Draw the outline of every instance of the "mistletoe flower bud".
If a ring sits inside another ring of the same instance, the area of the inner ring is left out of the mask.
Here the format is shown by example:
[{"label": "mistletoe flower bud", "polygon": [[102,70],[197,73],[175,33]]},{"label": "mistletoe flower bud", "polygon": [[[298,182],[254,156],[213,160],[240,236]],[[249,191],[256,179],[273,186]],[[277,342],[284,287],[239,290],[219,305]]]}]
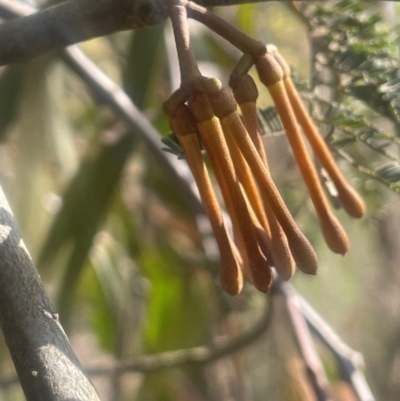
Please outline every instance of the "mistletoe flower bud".
[{"label": "mistletoe flower bud", "polygon": [[[267,170],[268,168],[268,163],[261,137],[256,102],[258,95],[258,91],[254,81],[248,74],[246,74],[235,80],[233,90],[235,98],[241,110],[243,120],[245,127],[251,138],[254,145]],[[285,235],[271,208],[269,203],[265,196],[261,194],[264,203],[266,216],[266,223],[268,227],[264,228],[270,232],[272,253],[273,257],[273,265],[278,274],[282,279],[287,280],[294,274],[295,268],[295,262],[293,258]]]},{"label": "mistletoe flower bud", "polygon": [[[320,225],[326,241],[332,251],[343,255],[347,252],[349,244],[347,236],[344,230],[338,221],[332,213],[326,199],[319,179],[305,145],[294,113],[283,82],[283,70],[271,55],[267,54],[258,59],[256,63],[256,67],[262,81],[266,85],[273,100],[280,116],[295,158],[310,194],[311,198],[320,221]],[[270,75],[273,78],[267,79]]]},{"label": "mistletoe flower bud", "polygon": [[241,291],[242,285],[242,277],[239,264],[235,254],[234,246],[223,221],[222,214],[215,196],[209,177],[206,166],[202,157],[196,130],[196,120],[186,105],[180,105],[170,119],[170,123],[172,128],[177,135],[184,151],[187,161],[192,172],[200,193],[205,209],[210,221],[220,253],[220,269],[221,285],[228,294],[235,295]]},{"label": "mistletoe flower bud", "polygon": [[261,159],[242,122],[241,118],[236,111],[236,107],[230,107],[228,115],[226,107],[221,107],[221,103],[228,99],[230,104],[234,102],[233,97],[228,90],[222,89],[218,96],[209,97],[210,102],[216,115],[221,119],[221,123],[228,134],[233,137],[239,147],[252,171],[261,191],[266,198],[285,233],[293,256],[300,269],[311,274],[315,274],[318,266],[317,258],[314,250],[309,242],[298,228],[282,199],[276,187],[271,178],[268,170]]},{"label": "mistletoe flower bud", "polygon": [[329,149],[304,106],[297,90],[290,76],[290,69],[286,62],[278,52],[273,55],[283,69],[285,74],[284,85],[297,120],[301,127],[322,166],[323,166],[328,173],[336,188],[344,208],[349,215],[356,218],[362,217],[365,212],[366,207],[364,202],[361,198],[346,180],[340,171]]},{"label": "mistletoe flower bud", "polygon": [[[262,292],[268,292],[272,281],[272,275],[267,261],[259,247],[255,228],[250,216],[248,208],[240,188],[239,183],[234,167],[218,118],[215,117],[212,109],[205,95],[196,91],[190,99],[189,105],[197,121],[197,127],[206,150],[209,156],[215,172],[230,214],[237,223],[246,251],[249,268],[254,285]],[[208,95],[211,98],[215,95]],[[231,204],[230,211],[228,205]]]}]

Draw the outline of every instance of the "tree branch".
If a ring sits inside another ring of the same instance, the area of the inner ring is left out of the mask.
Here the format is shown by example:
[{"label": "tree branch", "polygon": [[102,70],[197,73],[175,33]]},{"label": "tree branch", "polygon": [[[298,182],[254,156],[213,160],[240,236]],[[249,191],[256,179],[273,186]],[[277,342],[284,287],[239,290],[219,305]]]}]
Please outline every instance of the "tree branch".
[{"label": "tree branch", "polygon": [[[117,31],[132,29],[159,23],[166,18],[166,11],[162,0],[71,0],[56,6],[50,7],[42,11],[0,25],[0,64],[2,65],[26,60],[48,51],[83,41],[91,38],[110,34]],[[0,7],[6,6],[11,0],[3,0]],[[26,6],[19,11],[30,12]]]},{"label": "tree branch", "polygon": [[[110,34],[119,31],[134,29],[159,23],[167,18],[167,11],[163,0],[71,0],[35,13],[35,9],[25,5],[20,7],[16,6],[12,0],[0,0],[0,10],[6,12],[9,18],[23,17],[0,25],[0,65],[4,65],[27,60],[43,53],[93,38]],[[247,3],[267,2],[273,0],[193,0],[199,4],[205,6],[223,6]],[[290,0],[278,0],[287,3]]]},{"label": "tree branch", "polygon": [[[205,365],[227,356],[230,356],[248,346],[250,346],[263,335],[265,334],[269,327],[272,311],[272,303],[266,302],[265,310],[259,320],[249,329],[235,338],[223,338],[211,346],[202,346],[165,352],[153,355],[146,355],[139,357],[133,361],[125,362],[119,362],[103,366],[87,367],[83,370],[90,376],[100,376],[114,374],[120,375],[129,372],[134,372],[147,373],[167,369],[196,364]],[[17,382],[18,378],[14,376],[9,378],[0,379],[0,387],[5,387],[13,384]]]},{"label": "tree branch", "polygon": [[[46,52],[84,41],[96,37],[107,35],[119,31],[134,29],[159,23],[167,18],[167,11],[163,0],[70,0],[64,3],[37,12],[33,7],[16,5],[13,0],[0,0],[0,10],[7,19],[18,18],[0,25],[0,65],[4,65],[27,60]],[[206,6],[228,5],[244,3],[254,3],[258,1],[272,1],[270,0],[196,0],[197,3]]]},{"label": "tree branch", "polygon": [[275,291],[283,296],[286,307],[291,323],[294,335],[296,339],[299,350],[303,358],[309,380],[318,401],[332,401],[328,388],[328,381],[322,363],[316,350],[305,320],[302,314],[299,306],[299,302],[293,288],[288,283],[276,278],[274,287]]},{"label": "tree branch", "polygon": [[46,294],[37,271],[19,233],[17,226],[4,194],[0,186],[0,324],[24,392],[28,401],[60,401],[64,400],[85,401],[99,401],[98,396],[89,379],[85,376],[64,332]]},{"label": "tree branch", "polygon": [[297,295],[300,310],[310,328],[318,337],[329,350],[330,350],[340,366],[342,377],[350,384],[360,401],[376,401],[370,389],[362,372],[364,365],[363,356],[358,352],[350,348],[333,330],[301,296]]},{"label": "tree branch", "polygon": [[133,131],[136,136],[142,140],[154,158],[155,162],[162,166],[176,178],[181,186],[183,191],[188,197],[194,206],[195,213],[204,213],[203,209],[194,180],[188,167],[185,163],[180,162],[177,157],[162,150],[162,145],[160,135],[145,116],[140,112],[132,102],[126,93],[88,59],[78,47],[73,46],[66,49],[61,52],[61,57],[69,67],[77,73],[85,83],[94,93],[98,100],[106,104],[120,116],[128,125]]}]

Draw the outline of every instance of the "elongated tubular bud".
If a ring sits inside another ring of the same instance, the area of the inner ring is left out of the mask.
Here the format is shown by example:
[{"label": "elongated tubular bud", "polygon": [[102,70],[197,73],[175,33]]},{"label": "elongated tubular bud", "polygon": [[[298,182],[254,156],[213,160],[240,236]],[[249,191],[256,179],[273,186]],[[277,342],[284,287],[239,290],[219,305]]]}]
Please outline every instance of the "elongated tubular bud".
[{"label": "elongated tubular bud", "polygon": [[245,201],[241,192],[234,168],[222,131],[219,121],[214,115],[204,94],[196,91],[190,99],[189,105],[197,121],[197,127],[204,145],[212,163],[216,162],[223,174],[224,179],[229,190],[229,194],[246,249],[253,282],[256,288],[263,292],[268,292],[272,282],[272,275],[267,262],[260,250],[257,241],[256,233],[249,214]]},{"label": "elongated tubular bud", "polygon": [[271,244],[273,260],[273,266],[281,279],[288,280],[292,277],[295,272],[296,264],[294,259],[286,236],[273,211],[269,203],[268,199],[265,195],[262,196],[266,211],[271,233]]},{"label": "elongated tubular bud", "polygon": [[241,265],[243,274],[245,278],[252,282],[250,275],[249,260],[245,244],[238,220],[234,205],[231,199],[230,191],[216,154],[213,152],[208,152],[207,154],[210,160],[212,166],[226,206],[229,215],[230,215],[233,231],[234,241],[241,259]]},{"label": "elongated tubular bud", "polygon": [[[268,169],[268,163],[261,137],[258,117],[256,103],[258,96],[258,91],[253,79],[247,74],[233,80],[232,85],[235,98],[242,112],[243,121],[246,129],[250,136],[266,168]],[[271,244],[274,266],[278,274],[282,279],[287,280],[294,274],[295,268],[295,262],[292,256],[286,237],[271,208],[267,199],[261,194],[263,199],[267,220],[271,235]]]},{"label": "elongated tubular bud", "polygon": [[[224,132],[224,134],[235,169],[238,178],[244,189],[247,198],[258,220],[266,231],[268,236],[270,236],[269,226],[263,207],[257,186],[255,182],[250,169],[235,141],[230,135]],[[222,127],[224,131],[224,126],[222,126]]]},{"label": "elongated tubular bud", "polygon": [[269,73],[272,70],[272,75],[276,76],[276,70],[279,68],[283,74],[282,70],[278,64],[271,55],[268,54],[258,59],[256,65],[261,81],[266,85],[273,100],[280,116],[297,163],[299,167],[318,216],[323,234],[330,249],[334,252],[344,255],[347,251],[349,245],[347,235],[336,218],[332,213],[327,202],[320,182],[303,140],[296,118],[287,95],[285,89],[282,79],[272,82]]},{"label": "elongated tubular bud", "polygon": [[[239,250],[242,262],[241,266],[244,278],[248,280],[254,284],[251,274],[248,254],[238,220],[236,211],[233,203],[232,202],[230,191],[226,181],[225,176],[217,159],[212,152],[209,157],[222,194],[225,202],[226,207],[231,218],[235,242]],[[250,205],[244,194],[244,195],[251,219],[255,229],[257,241],[263,254],[266,258],[269,265],[272,263],[272,258],[270,250],[270,244],[268,241],[267,235],[257,220],[253,211],[252,210]]]},{"label": "elongated tubular bud", "polygon": [[338,192],[339,196],[344,208],[349,215],[355,218],[362,217],[366,209],[365,203],[361,197],[347,181],[339,169],[336,162],[331,153],[326,143],[318,131],[312,119],[308,113],[290,76],[290,70],[283,58],[278,53],[274,55],[280,65],[285,67],[285,74],[284,85],[297,120],[302,127],[303,131],[321,164],[325,168],[334,184]]},{"label": "elongated tubular bud", "polygon": [[[262,219],[260,221],[269,239],[268,249],[269,261],[275,268],[277,272],[282,279],[287,280],[294,274],[295,264],[285,235],[281,227],[276,219],[276,217],[269,204],[268,200],[264,198],[263,193],[261,192],[268,218],[268,220],[263,212]],[[245,174],[247,175],[244,179],[248,184],[252,182],[251,187],[250,185],[244,186],[247,195],[252,191],[257,191],[254,196],[257,196],[257,208],[261,207],[259,204],[259,197],[258,190],[255,185],[251,171],[234,138],[234,135],[229,131],[229,127],[222,122],[222,127],[225,133],[225,137],[228,143],[232,155],[236,155],[233,158],[239,176]],[[247,177],[251,177],[252,181],[251,182]],[[265,230],[266,224],[269,230]],[[244,165],[248,168],[246,172]],[[250,200],[250,204],[253,205],[253,204]]]},{"label": "elongated tubular bud", "polygon": [[[271,237],[269,226],[263,207],[257,186],[255,182],[250,169],[235,141],[230,135],[224,132],[225,140],[226,140],[235,169],[238,178],[243,187],[245,199],[246,199],[250,209],[250,215],[253,213],[252,219],[253,223],[257,221],[262,229],[265,231],[265,236],[267,239],[263,240],[264,247],[263,252],[267,258],[270,265],[272,265],[272,260]],[[224,131],[224,126],[222,126],[223,130]]]},{"label": "elongated tubular bud", "polygon": [[259,246],[262,252],[266,258],[270,266],[274,265],[273,264],[273,259],[271,245],[271,239],[269,234],[264,228],[261,223],[258,219],[254,211],[250,201],[246,194],[244,189],[242,186],[243,195],[246,202],[249,213],[254,226],[256,231],[256,235]]},{"label": "elongated tubular bud", "polygon": [[[215,113],[235,140],[249,165],[260,188],[261,193],[264,194],[274,213],[285,233],[293,256],[299,268],[304,272],[310,274],[315,274],[318,267],[318,261],[314,250],[308,240],[298,228],[280,195],[274,183],[271,178],[268,170],[261,159],[236,110],[236,104],[231,94],[224,88],[218,96],[208,97]],[[221,99],[223,100],[223,107],[220,107]],[[228,103],[232,105],[228,109]]]},{"label": "elongated tubular bud", "polygon": [[233,230],[234,241],[237,246],[242,262],[242,271],[247,265],[247,271],[249,262],[246,248],[244,242],[240,227],[235,210],[234,205],[231,199],[230,191],[225,178],[219,162],[214,153],[210,153],[208,156],[210,160],[212,167],[223,197],[229,216],[230,216]]},{"label": "elongated tubular bud", "polygon": [[263,144],[260,133],[256,103],[258,96],[258,91],[254,81],[248,74],[242,76],[240,80],[238,78],[234,81],[236,86],[232,87],[235,99],[241,110],[244,124],[259,154],[266,165],[267,165],[267,160]]},{"label": "elongated tubular bud", "polygon": [[[269,212],[270,225],[264,212],[261,202],[259,191],[249,167],[235,140],[222,122],[224,133],[235,167],[239,179],[243,186],[250,207],[255,215],[252,219],[254,224],[256,218],[261,224],[260,229],[264,230],[263,245],[263,254],[267,257],[269,264],[274,266],[277,272],[282,279],[287,280],[294,274],[295,268],[295,263],[293,258],[285,235],[268,203],[266,201],[266,211]],[[262,238],[258,235],[260,247],[261,246],[260,240]],[[261,230],[257,231],[261,236]]]},{"label": "elongated tubular bud", "polygon": [[186,105],[180,105],[170,120],[172,129],[177,135],[183,148],[186,158],[195,180],[207,214],[211,224],[220,252],[220,272],[221,284],[224,290],[232,296],[238,294],[242,288],[242,276],[239,264],[235,257],[233,245],[228,232],[223,221],[222,214],[215,196],[208,174],[206,166],[202,158],[200,146],[197,136],[194,117]]},{"label": "elongated tubular bud", "polygon": [[[213,153],[209,153],[208,155],[212,165],[219,186],[227,209],[231,219],[233,230],[235,243],[240,254],[242,271],[244,278],[254,284],[251,274],[248,253],[240,227],[235,208],[231,198],[230,190],[226,182],[225,176],[217,159]],[[260,233],[259,229],[263,230],[255,218],[251,213],[251,208],[249,210],[252,221],[255,228],[257,241],[264,256],[266,257],[268,264],[270,264],[270,255],[268,252],[268,244],[266,241],[265,236]]]}]

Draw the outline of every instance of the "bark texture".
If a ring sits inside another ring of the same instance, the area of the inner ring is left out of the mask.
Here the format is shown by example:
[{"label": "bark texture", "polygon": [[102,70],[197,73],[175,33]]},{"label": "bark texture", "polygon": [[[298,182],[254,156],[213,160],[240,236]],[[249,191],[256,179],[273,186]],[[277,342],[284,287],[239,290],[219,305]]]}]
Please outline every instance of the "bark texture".
[{"label": "bark texture", "polygon": [[[167,18],[167,11],[164,0],[71,0],[38,12],[33,8],[26,5],[20,6],[15,4],[14,0],[0,0],[0,16],[7,19],[17,18],[0,25],[0,65],[4,65],[28,60],[43,53],[93,38],[125,30],[135,29],[160,23]],[[224,6],[245,3],[267,2],[272,0],[194,0],[199,4],[205,6]]]},{"label": "bark texture", "polygon": [[5,0],[0,3],[0,8],[4,9],[6,16],[11,17],[14,9],[18,14],[13,18],[28,15],[0,25],[0,65],[8,64],[26,60],[48,51],[90,39],[90,38],[107,35],[122,30],[134,29],[159,23],[167,17],[163,0],[72,0],[36,13],[27,7],[19,8],[12,7],[12,1]]},{"label": "bark texture", "polygon": [[4,194],[0,186],[0,324],[24,392],[28,401],[99,401],[98,396],[90,381],[82,371],[79,361],[74,353],[53,309],[47,296],[39,275],[21,237],[14,218]]}]

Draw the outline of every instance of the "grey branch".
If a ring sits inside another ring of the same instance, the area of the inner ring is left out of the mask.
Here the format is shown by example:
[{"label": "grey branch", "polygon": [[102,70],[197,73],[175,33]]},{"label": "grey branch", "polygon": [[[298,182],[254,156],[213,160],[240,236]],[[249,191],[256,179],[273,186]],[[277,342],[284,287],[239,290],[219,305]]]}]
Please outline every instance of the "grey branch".
[{"label": "grey branch", "polygon": [[337,361],[341,370],[342,376],[351,386],[358,397],[360,401],[376,401],[370,389],[362,372],[364,365],[363,357],[360,353],[353,350],[339,337],[304,299],[298,295],[296,295],[301,312],[310,328],[331,352]]},{"label": "grey branch", "polygon": [[[167,12],[164,0],[70,0],[64,3],[43,10],[38,12],[33,8],[26,5],[22,6],[17,5],[11,0],[0,0],[0,10],[7,15],[7,19],[18,18],[0,25],[0,65],[4,65],[27,60],[46,52],[84,41],[92,38],[106,35],[120,31],[134,29],[159,23],[167,18]],[[273,0],[193,0],[199,4],[205,6],[222,6],[271,1]],[[283,2],[290,0],[279,0]]]},{"label": "grey branch", "polygon": [[[64,3],[37,12],[33,7],[16,5],[13,0],[0,0],[0,9],[9,19],[16,18],[15,20],[0,24],[0,65],[4,65],[27,60],[46,52],[84,41],[92,38],[107,35],[119,31],[134,29],[159,23],[167,18],[167,11],[163,0],[70,0]],[[244,3],[255,3],[255,0],[194,0],[204,6],[230,5]],[[256,0],[259,1],[272,1],[270,0]]]},{"label": "grey branch", "polygon": [[333,401],[329,395],[329,387],[327,378],[322,364],[307,326],[305,319],[300,310],[299,303],[297,296],[293,289],[289,284],[277,279],[275,282],[275,290],[283,296],[288,314],[290,319],[294,335],[296,339],[298,347],[304,361],[309,381],[314,391],[317,401]]},{"label": "grey branch", "polygon": [[98,396],[90,381],[83,372],[79,362],[71,347],[46,294],[38,273],[27,250],[21,237],[14,218],[1,187],[0,188],[0,322],[2,330],[24,392],[28,401],[60,401],[64,400],[85,401],[99,401]]},{"label": "grey branch", "polygon": [[[22,7],[14,10],[20,14],[13,17],[21,16],[21,12],[26,16],[0,25],[0,65],[26,60],[49,51],[96,37],[110,34],[114,32],[142,27],[159,23],[167,17],[163,0],[71,0],[65,3],[45,9],[34,14],[34,8]],[[0,8],[11,8],[9,5],[13,0],[1,0]]]}]

